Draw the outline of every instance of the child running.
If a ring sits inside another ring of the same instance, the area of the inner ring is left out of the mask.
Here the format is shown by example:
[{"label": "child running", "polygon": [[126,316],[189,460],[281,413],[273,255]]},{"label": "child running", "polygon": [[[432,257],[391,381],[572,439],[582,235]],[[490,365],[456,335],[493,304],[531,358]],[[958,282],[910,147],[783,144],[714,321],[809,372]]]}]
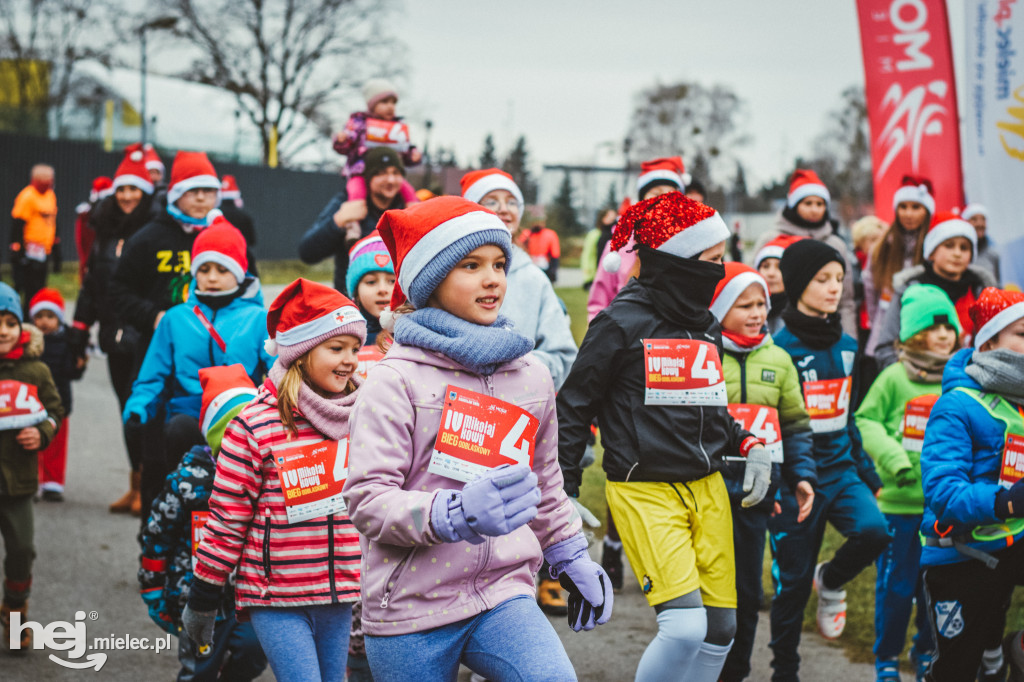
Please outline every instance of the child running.
[{"label": "child running", "polygon": [[921,531],[925,545],[921,554],[929,615],[936,634],[937,652],[926,679],[936,682],[982,679],[1002,679],[1005,654],[1012,669],[1011,680],[1024,679],[1023,654],[1020,631],[1008,636],[1003,648],[990,649],[994,623],[1001,626],[1013,590],[1024,583],[1024,480],[1021,454],[1024,432],[1024,293],[987,288],[969,310],[975,329],[975,348],[962,349],[950,360],[943,375],[942,394],[931,411],[924,437],[921,465],[924,496],[924,513]]},{"label": "child running", "polygon": [[143,600],[147,605],[150,618],[162,629],[179,637],[178,657],[182,667],[177,679],[192,682],[214,682],[218,680],[248,681],[259,677],[267,663],[251,624],[236,621],[234,591],[230,585],[223,592],[223,599],[217,610],[210,651],[201,653],[195,642],[182,630],[181,613],[186,603],[193,578],[193,549],[209,516],[209,500],[213,487],[217,458],[226,427],[256,395],[256,388],[241,365],[200,369],[198,373],[203,388],[202,431],[208,445],[196,445],[185,454],[179,465],[167,478],[162,492],[154,500],[147,524],[142,531],[142,551],[138,576]]},{"label": "child running", "polygon": [[930,285],[910,286],[902,295],[899,349],[900,362],[883,370],[872,385],[856,413],[856,423],[862,437],[864,449],[874,461],[883,486],[876,497],[894,538],[891,545],[878,559],[875,599],[875,655],[878,682],[899,681],[899,656],[903,650],[914,601],[918,604],[914,644],[910,657],[917,670],[917,680],[922,680],[934,653],[934,635],[929,621],[920,569],[921,544],[919,535],[924,503],[921,486],[920,455],[929,414],[940,393],[943,369],[959,345],[960,325],[953,305],[942,291]]},{"label": "child running", "polygon": [[[0,282],[0,379],[7,404],[16,406],[0,416],[0,532],[5,546],[3,600],[0,606],[1,646],[10,644],[11,612],[20,612],[22,624],[28,620],[28,599],[32,582],[32,566],[35,555],[34,542],[33,498],[38,488],[38,453],[52,442],[64,414],[60,398],[48,368],[39,359],[43,349],[43,336],[34,326],[22,324],[22,304],[19,296],[8,284]],[[25,654],[31,645],[32,628],[22,628],[17,648],[12,647],[10,651]]]},{"label": "child running", "polygon": [[623,212],[605,260],[614,259],[632,236],[638,246],[639,276],[625,285],[610,305],[592,320],[576,361],[558,396],[559,450],[567,494],[578,497],[582,476],[581,462],[594,416],[601,431],[607,480],[606,496],[626,554],[646,598],[657,614],[658,633],[643,654],[636,673],[637,682],[680,680],[715,682],[722,668],[736,632],[736,583],[729,496],[721,474],[725,456],[746,456],[743,506],[760,504],[770,485],[771,461],[762,441],[741,428],[729,414],[721,361],[723,336],[709,306],[725,270],[721,263],[730,231],[717,212],[674,191],[642,201]]},{"label": "child running", "polygon": [[375,681],[425,680],[454,681],[460,662],[491,680],[576,680],[575,672],[553,628],[535,602],[534,573],[545,559],[570,593],[569,621],[574,630],[590,629],[609,620],[614,600],[606,573],[590,559],[579,519],[564,492],[556,455],[554,389],[549,371],[530,353],[535,342],[515,332],[500,313],[512,250],[511,235],[498,216],[463,198],[439,197],[410,208],[386,212],[378,227],[393,259],[398,280],[384,326],[394,326],[394,343],[384,360],[372,369],[352,415],[354,425],[345,495],[363,552],[363,621],[366,648]]},{"label": "child running", "polygon": [[[210,504],[210,517],[196,556],[195,576],[181,622],[190,639],[202,646],[212,641],[222,590],[236,569],[235,588],[237,608],[247,611],[277,680],[284,682],[339,681],[344,680],[353,601],[359,598],[359,550],[356,531],[341,505],[340,486],[345,477],[343,459],[348,447],[349,419],[361,379],[356,372],[358,351],[365,341],[365,323],[354,304],[335,290],[301,278],[288,285],[271,305],[267,321],[271,349],[279,355],[255,399],[229,425],[223,437]],[[309,501],[310,489],[326,486],[317,499]]]},{"label": "child running", "polygon": [[744,467],[730,464],[723,471],[732,509],[737,591],[736,636],[719,679],[728,682],[740,682],[750,674],[750,663],[762,597],[763,560],[768,520],[774,508],[775,482],[785,480],[785,486],[778,486],[782,495],[796,496],[801,523],[814,506],[815,465],[811,455],[813,440],[796,369],[787,353],[772,342],[772,335],[765,330],[769,309],[769,286],[756,271],[738,262],[725,263],[725,277],[718,285],[710,309],[721,325],[724,350],[723,366],[731,413],[757,436],[764,438],[772,456],[772,486],[761,503],[751,507],[742,506]]},{"label": "child running", "polygon": [[[874,494],[882,487],[870,459],[863,454],[855,424],[850,418],[855,373],[856,341],[844,332],[838,313],[846,270],[845,258],[827,243],[804,238],[785,249],[780,265],[790,304],[782,315],[786,327],[773,336],[776,344],[789,353],[798,371],[814,438],[814,457],[818,479],[812,511],[801,523],[797,498],[783,495],[780,512],[769,520],[776,595],[770,608],[773,681],[797,680],[800,659],[798,651],[805,607],[813,586],[818,595],[817,628],[828,639],[839,638],[846,624],[846,593],[841,587],[873,562],[891,541],[886,521],[878,509]],[[826,523],[830,524],[847,539],[831,559],[817,564]]]}]

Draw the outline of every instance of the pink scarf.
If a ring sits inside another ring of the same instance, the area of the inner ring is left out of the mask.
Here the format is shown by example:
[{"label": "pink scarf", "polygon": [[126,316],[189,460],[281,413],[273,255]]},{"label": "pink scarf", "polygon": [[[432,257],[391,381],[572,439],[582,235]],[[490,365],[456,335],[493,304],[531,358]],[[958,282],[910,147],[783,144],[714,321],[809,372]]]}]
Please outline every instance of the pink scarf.
[{"label": "pink scarf", "polygon": [[[302,383],[299,389],[296,412],[306,419],[320,433],[333,440],[339,440],[349,435],[349,418],[355,402],[357,390],[347,394],[341,393],[329,398],[320,395],[305,383]],[[276,387],[287,371],[278,359],[267,374],[274,387],[276,397]],[[364,379],[355,373],[351,378],[358,389]]]}]

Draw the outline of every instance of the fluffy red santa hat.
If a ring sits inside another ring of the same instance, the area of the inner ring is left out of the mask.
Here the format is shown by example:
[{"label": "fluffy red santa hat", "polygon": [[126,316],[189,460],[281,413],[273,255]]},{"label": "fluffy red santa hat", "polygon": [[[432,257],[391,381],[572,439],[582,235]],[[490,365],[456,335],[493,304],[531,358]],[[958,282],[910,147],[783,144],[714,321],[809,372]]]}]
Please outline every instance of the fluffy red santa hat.
[{"label": "fluffy red santa hat", "polygon": [[805,238],[805,237],[793,235],[781,235],[769,241],[758,251],[755,257],[753,266],[756,270],[763,261],[772,258],[781,259],[786,248],[795,242]]},{"label": "fluffy red santa hat", "polygon": [[896,211],[899,204],[903,202],[915,202],[925,206],[930,214],[935,215],[935,202],[932,184],[930,180],[922,177],[906,175],[901,180],[900,186],[893,195],[893,210]]},{"label": "fluffy red santa hat", "polygon": [[804,169],[796,169],[791,177],[789,190],[787,196],[787,208],[795,208],[800,201],[807,197],[814,196],[822,198],[828,205],[831,200],[829,191],[814,170]]},{"label": "fluffy red santa hat", "polygon": [[29,317],[32,318],[39,312],[45,310],[52,312],[57,316],[61,323],[65,323],[65,302],[59,291],[53,288],[42,288],[32,298],[29,304]]},{"label": "fluffy red santa hat", "polygon": [[936,213],[923,242],[923,257],[928,260],[936,248],[946,240],[956,237],[963,237],[971,243],[973,255],[977,252],[977,233],[972,225],[955,213],[947,211]]},{"label": "fluffy red santa hat", "polygon": [[336,335],[351,335],[357,337],[363,346],[366,339],[366,322],[353,302],[333,288],[300,277],[287,286],[271,304],[267,317],[267,324],[269,336],[264,345],[268,353],[277,355],[280,362],[287,367],[309,350]]},{"label": "fluffy red santa hat", "polygon": [[205,152],[198,152],[178,151],[172,168],[170,184],[167,191],[167,200],[169,204],[173,204],[189,190],[194,189],[207,188],[216,190],[219,196],[221,183],[211,162]]},{"label": "fluffy red santa hat", "polygon": [[115,174],[112,185],[113,191],[122,186],[129,186],[136,187],[147,194],[152,194],[154,190],[153,184],[150,180],[144,160],[144,152],[140,142],[126,147],[124,156]]},{"label": "fluffy red santa hat", "polygon": [[479,204],[485,195],[496,190],[508,190],[517,200],[521,208],[525,206],[522,192],[511,175],[497,168],[489,168],[466,173],[461,179],[462,196],[469,201]]},{"label": "fluffy red santa hat", "polygon": [[222,216],[218,216],[208,228],[199,232],[193,244],[191,259],[191,275],[195,278],[199,268],[204,264],[210,262],[218,264],[230,271],[240,285],[244,281],[248,265],[245,240],[241,232]]},{"label": "fluffy red santa hat", "polygon": [[1003,290],[993,287],[987,287],[982,292],[977,301],[970,306],[969,313],[971,320],[976,331],[974,339],[974,348],[980,348],[988,341],[995,337],[1004,329],[1018,320],[1024,318],[1024,292]]},{"label": "fluffy red santa hat", "polygon": [[729,262],[724,264],[725,276],[718,284],[710,308],[711,312],[720,323],[732,307],[739,296],[751,285],[759,285],[763,290],[767,308],[770,309],[770,295],[767,283],[757,271],[749,266],[738,262]]},{"label": "fluffy red santa hat", "polygon": [[678,156],[666,157],[649,160],[641,163],[641,172],[637,180],[637,194],[640,199],[651,189],[659,185],[667,185],[679,191],[684,191],[686,183],[690,180],[689,175],[685,171],[685,166],[682,158]]}]

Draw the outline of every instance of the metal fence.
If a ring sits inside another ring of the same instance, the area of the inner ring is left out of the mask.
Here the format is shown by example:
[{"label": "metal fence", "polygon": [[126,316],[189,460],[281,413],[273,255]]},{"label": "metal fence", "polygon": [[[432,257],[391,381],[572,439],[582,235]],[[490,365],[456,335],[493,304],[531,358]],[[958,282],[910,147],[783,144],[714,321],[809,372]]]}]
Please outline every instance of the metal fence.
[{"label": "metal fence", "polygon": [[[297,259],[297,243],[323,207],[343,184],[339,174],[295,171],[252,166],[216,161],[214,165],[219,175],[230,174],[236,176],[245,204],[245,210],[253,217],[258,235],[256,254],[259,260]],[[53,140],[10,133],[0,133],[0,209],[7,217],[17,195],[29,182],[30,169],[36,163],[47,163],[55,168],[58,205],[58,234],[61,240],[61,252],[65,260],[75,260],[74,233],[75,207],[87,199],[94,178],[102,175],[113,176],[124,154],[105,152],[99,144],[64,140]],[[9,239],[10,217],[0,220],[0,246],[5,252]],[[168,180],[173,157],[164,155]]]}]

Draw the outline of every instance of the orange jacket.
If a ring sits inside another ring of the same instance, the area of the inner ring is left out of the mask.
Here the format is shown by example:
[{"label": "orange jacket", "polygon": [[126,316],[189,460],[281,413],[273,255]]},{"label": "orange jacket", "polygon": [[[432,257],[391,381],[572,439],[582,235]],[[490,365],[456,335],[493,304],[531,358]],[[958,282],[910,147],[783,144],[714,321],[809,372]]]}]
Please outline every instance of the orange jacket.
[{"label": "orange jacket", "polygon": [[55,240],[56,230],[57,199],[54,192],[51,188],[41,195],[34,186],[30,185],[22,190],[16,198],[11,214],[14,219],[24,220],[23,243],[28,244],[37,244],[44,247],[48,255],[51,251]]}]

